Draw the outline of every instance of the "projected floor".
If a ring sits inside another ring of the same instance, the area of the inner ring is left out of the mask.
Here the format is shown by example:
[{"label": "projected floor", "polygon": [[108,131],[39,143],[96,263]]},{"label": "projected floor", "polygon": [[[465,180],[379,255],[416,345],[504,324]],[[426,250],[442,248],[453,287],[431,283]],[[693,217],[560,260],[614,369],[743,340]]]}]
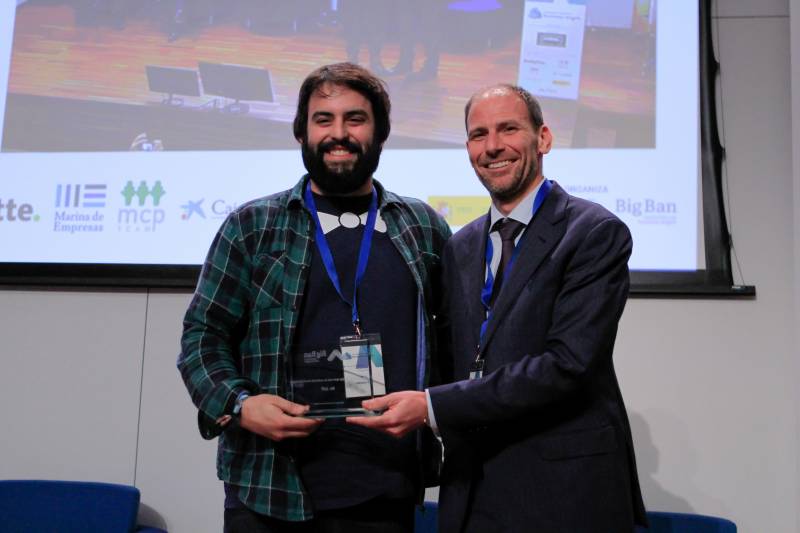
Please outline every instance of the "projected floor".
[{"label": "projected floor", "polygon": [[[531,9],[542,2],[434,1],[396,3],[381,0],[325,2],[248,1],[117,0],[102,2],[83,0],[30,0],[17,7],[3,136],[2,151],[58,152],[125,151],[132,149],[196,150],[241,150],[294,148],[291,129],[299,83],[315,66],[354,58],[379,73],[389,84],[393,105],[393,127],[389,148],[439,148],[464,145],[463,107],[473,90],[499,81],[523,84],[541,97],[559,147],[655,147],[655,20],[643,2],[630,1],[614,20],[601,20],[588,0],[574,34],[551,28]],[[556,69],[577,39],[579,59],[567,72]],[[574,95],[539,89],[542,83],[557,87],[574,83]],[[537,66],[545,51],[555,70]],[[536,65],[535,76],[521,75],[526,62]]]}]

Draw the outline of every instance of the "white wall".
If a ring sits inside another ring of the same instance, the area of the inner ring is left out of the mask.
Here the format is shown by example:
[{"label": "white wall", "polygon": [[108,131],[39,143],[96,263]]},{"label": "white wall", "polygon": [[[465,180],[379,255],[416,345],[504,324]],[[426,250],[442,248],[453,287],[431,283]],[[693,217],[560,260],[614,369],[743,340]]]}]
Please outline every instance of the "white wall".
[{"label": "white wall", "polygon": [[[794,209],[794,283],[795,294],[794,298],[795,334],[795,382],[800,383],[800,358],[796,358],[800,353],[800,328],[795,325],[800,321],[800,229],[800,197],[800,56],[800,0],[791,0],[790,4],[791,42],[791,64],[793,155]],[[796,416],[796,438],[800,442],[800,412]],[[800,532],[800,510],[796,514],[796,528]],[[800,479],[800,461],[798,461],[797,473]]]},{"label": "white wall", "polygon": [[650,509],[689,511],[729,517],[738,523],[741,532],[798,531],[798,503],[800,499],[798,472],[798,349],[795,301],[797,235],[793,205],[795,185],[792,174],[790,63],[790,25],[788,3],[720,2],[717,41],[722,74],[721,92],[732,234],[744,277],[736,281],[758,286],[756,300],[633,300],[624,314],[616,361],[632,421],[646,503]]},{"label": "white wall", "polygon": [[[791,140],[792,123],[800,133],[800,57],[789,50],[800,50],[800,0],[719,0],[717,24],[722,76],[722,99],[732,231],[745,283],[758,286],[755,300],[631,300],[623,318],[615,360],[631,418],[645,499],[649,509],[687,511],[726,516],[737,522],[740,532],[800,532],[800,377],[798,325],[800,314],[800,184],[800,151]],[[214,444],[202,440],[196,432],[195,414],[175,369],[181,317],[190,297],[186,293],[0,290],[0,419],[4,427],[0,441],[0,477],[87,479],[136,484],[142,491],[142,521],[178,533],[221,532],[222,490],[214,475]]]}]

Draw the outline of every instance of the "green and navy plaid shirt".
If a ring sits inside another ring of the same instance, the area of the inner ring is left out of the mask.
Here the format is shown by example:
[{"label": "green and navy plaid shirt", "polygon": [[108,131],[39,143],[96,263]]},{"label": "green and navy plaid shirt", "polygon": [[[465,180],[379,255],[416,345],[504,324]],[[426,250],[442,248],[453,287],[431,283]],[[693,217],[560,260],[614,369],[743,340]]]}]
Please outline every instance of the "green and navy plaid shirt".
[{"label": "green and navy plaid shirt", "polygon": [[[193,402],[198,407],[200,432],[208,440],[218,435],[217,473],[221,480],[239,487],[239,497],[246,506],[260,513],[281,519],[295,521],[311,519],[313,511],[286,443],[275,442],[232,425],[224,430],[215,421],[223,415],[231,413],[236,397],[242,390],[286,396],[286,368],[302,303],[313,250],[314,223],[303,201],[303,191],[308,178],[304,178],[290,190],[247,203],[228,216],[215,237],[203,267],[195,294],[186,313],[178,366]],[[438,274],[441,251],[450,234],[449,226],[428,205],[416,199],[402,198],[385,190],[375,181],[380,200],[379,208],[390,238],[408,265],[418,289],[417,336],[417,388],[427,386],[430,370],[432,312],[438,300]]]}]

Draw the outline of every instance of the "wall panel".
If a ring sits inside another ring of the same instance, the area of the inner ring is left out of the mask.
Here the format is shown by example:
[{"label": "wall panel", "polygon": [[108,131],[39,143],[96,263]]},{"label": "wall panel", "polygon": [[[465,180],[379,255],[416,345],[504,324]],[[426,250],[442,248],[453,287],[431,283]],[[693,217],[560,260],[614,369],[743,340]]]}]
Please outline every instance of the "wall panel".
[{"label": "wall panel", "polygon": [[143,293],[100,292],[9,291],[0,291],[0,307],[3,318],[0,327],[2,366],[0,373],[0,419],[3,427],[0,442],[0,478],[34,478],[91,480],[131,484],[134,476],[142,353],[146,303]]}]

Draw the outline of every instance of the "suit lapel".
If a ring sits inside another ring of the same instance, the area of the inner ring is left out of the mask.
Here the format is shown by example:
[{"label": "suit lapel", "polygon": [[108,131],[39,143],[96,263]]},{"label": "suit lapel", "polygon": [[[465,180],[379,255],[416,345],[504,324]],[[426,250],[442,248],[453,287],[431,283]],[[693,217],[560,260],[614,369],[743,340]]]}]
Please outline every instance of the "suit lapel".
[{"label": "suit lapel", "polygon": [[[460,264],[456,266],[463,290],[464,297],[461,303],[465,306],[466,318],[466,332],[474,341],[471,346],[477,346],[480,327],[484,319],[485,311],[480,298],[485,280],[485,270],[486,236],[488,232],[489,218],[487,214],[469,227],[470,234],[458,244],[460,245],[456,255],[459,259]],[[465,355],[471,361],[474,357],[474,351]]]},{"label": "suit lapel", "polygon": [[503,283],[501,291],[496,300],[493,312],[485,333],[481,348],[484,351],[499,325],[511,308],[517,297],[541,264],[549,255],[554,246],[559,242],[565,231],[565,215],[568,196],[558,185],[554,183],[548,197],[526,230],[520,243],[521,249],[508,278]]}]

